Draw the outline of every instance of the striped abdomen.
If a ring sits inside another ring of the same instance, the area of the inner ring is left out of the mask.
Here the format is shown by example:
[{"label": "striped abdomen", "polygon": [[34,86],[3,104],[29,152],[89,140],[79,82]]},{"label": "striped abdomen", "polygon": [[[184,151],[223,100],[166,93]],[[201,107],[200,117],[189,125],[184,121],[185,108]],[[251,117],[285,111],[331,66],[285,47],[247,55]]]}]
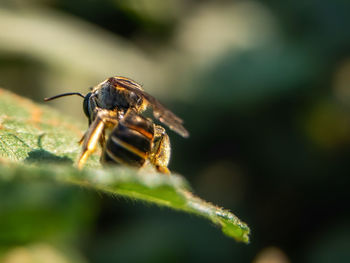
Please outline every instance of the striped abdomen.
[{"label": "striped abdomen", "polygon": [[102,159],[106,163],[120,163],[139,167],[143,165],[148,156],[151,151],[154,134],[154,126],[153,122],[143,117],[132,111],[129,111],[126,115],[112,131],[106,143]]}]

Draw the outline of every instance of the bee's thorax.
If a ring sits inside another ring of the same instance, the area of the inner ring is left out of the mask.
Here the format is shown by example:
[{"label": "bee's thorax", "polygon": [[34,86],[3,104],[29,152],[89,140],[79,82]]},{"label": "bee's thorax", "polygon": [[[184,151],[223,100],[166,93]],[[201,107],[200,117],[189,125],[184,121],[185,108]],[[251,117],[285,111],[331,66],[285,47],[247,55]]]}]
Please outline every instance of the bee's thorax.
[{"label": "bee's thorax", "polygon": [[133,92],[128,91],[122,88],[116,87],[108,82],[103,82],[101,86],[94,91],[96,98],[96,102],[99,107],[103,109],[113,110],[117,108],[122,110],[130,108],[136,108],[140,103],[141,98]]}]

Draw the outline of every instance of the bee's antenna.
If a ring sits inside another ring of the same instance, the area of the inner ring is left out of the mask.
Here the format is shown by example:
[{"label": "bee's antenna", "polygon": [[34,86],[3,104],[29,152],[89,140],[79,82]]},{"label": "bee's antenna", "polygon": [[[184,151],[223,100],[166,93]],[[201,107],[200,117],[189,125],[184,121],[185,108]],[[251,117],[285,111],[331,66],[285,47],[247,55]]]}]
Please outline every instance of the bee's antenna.
[{"label": "bee's antenna", "polygon": [[57,95],[52,97],[46,98],[44,98],[44,101],[50,101],[64,96],[77,95],[82,97],[85,98],[85,96],[80,93],[76,92],[72,92],[70,93],[65,93]]}]

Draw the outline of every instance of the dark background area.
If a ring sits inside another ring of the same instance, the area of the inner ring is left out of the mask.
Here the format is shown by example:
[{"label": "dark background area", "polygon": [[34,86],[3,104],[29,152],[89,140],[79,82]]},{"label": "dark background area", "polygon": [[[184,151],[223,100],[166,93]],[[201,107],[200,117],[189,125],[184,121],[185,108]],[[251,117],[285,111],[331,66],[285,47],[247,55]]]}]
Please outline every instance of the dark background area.
[{"label": "dark background area", "polygon": [[[220,231],[202,219],[165,209],[79,189],[35,183],[28,185],[14,184],[0,190],[0,249],[9,258],[23,249],[48,252],[54,258],[64,258],[65,262],[277,262],[350,262],[349,164],[350,148],[350,3],[344,0],[326,1],[215,1],[135,0],[129,1],[107,0],[55,0],[3,1],[0,7],[0,85],[39,102],[46,96],[62,92],[77,91],[84,92],[111,75],[124,75],[142,83],[144,88],[183,118],[192,137],[186,140],[169,131],[173,148],[170,169],[185,176],[200,197],[231,210],[251,227],[250,245],[240,244],[222,235]],[[81,107],[73,97],[53,104],[64,112],[85,121]]]}]

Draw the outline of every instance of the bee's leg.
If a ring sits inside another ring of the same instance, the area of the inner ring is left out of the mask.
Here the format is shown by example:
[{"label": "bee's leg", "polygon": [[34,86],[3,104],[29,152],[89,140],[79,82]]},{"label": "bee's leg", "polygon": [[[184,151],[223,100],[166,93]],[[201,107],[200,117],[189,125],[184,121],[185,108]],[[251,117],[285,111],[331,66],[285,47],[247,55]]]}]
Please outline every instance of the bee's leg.
[{"label": "bee's leg", "polygon": [[[105,131],[103,131],[100,137],[99,143],[101,148],[102,148],[103,152],[105,150],[106,140]],[[103,163],[104,153],[102,153],[100,157],[100,162]]]},{"label": "bee's leg", "polygon": [[153,144],[149,158],[150,161],[160,173],[169,174],[171,173],[167,167],[170,159],[170,154],[171,150],[169,137],[166,133],[164,128],[158,125],[154,125],[154,131],[155,131],[154,135]]},{"label": "bee's leg", "polygon": [[98,113],[94,121],[92,122],[87,131],[79,142],[82,143],[82,153],[78,161],[78,168],[81,169],[85,163],[87,159],[95,150],[97,146],[97,143],[103,144],[105,142],[104,135],[104,130],[107,123],[108,126],[108,124],[116,122],[117,121],[110,117],[112,116],[109,112],[100,110]]}]

